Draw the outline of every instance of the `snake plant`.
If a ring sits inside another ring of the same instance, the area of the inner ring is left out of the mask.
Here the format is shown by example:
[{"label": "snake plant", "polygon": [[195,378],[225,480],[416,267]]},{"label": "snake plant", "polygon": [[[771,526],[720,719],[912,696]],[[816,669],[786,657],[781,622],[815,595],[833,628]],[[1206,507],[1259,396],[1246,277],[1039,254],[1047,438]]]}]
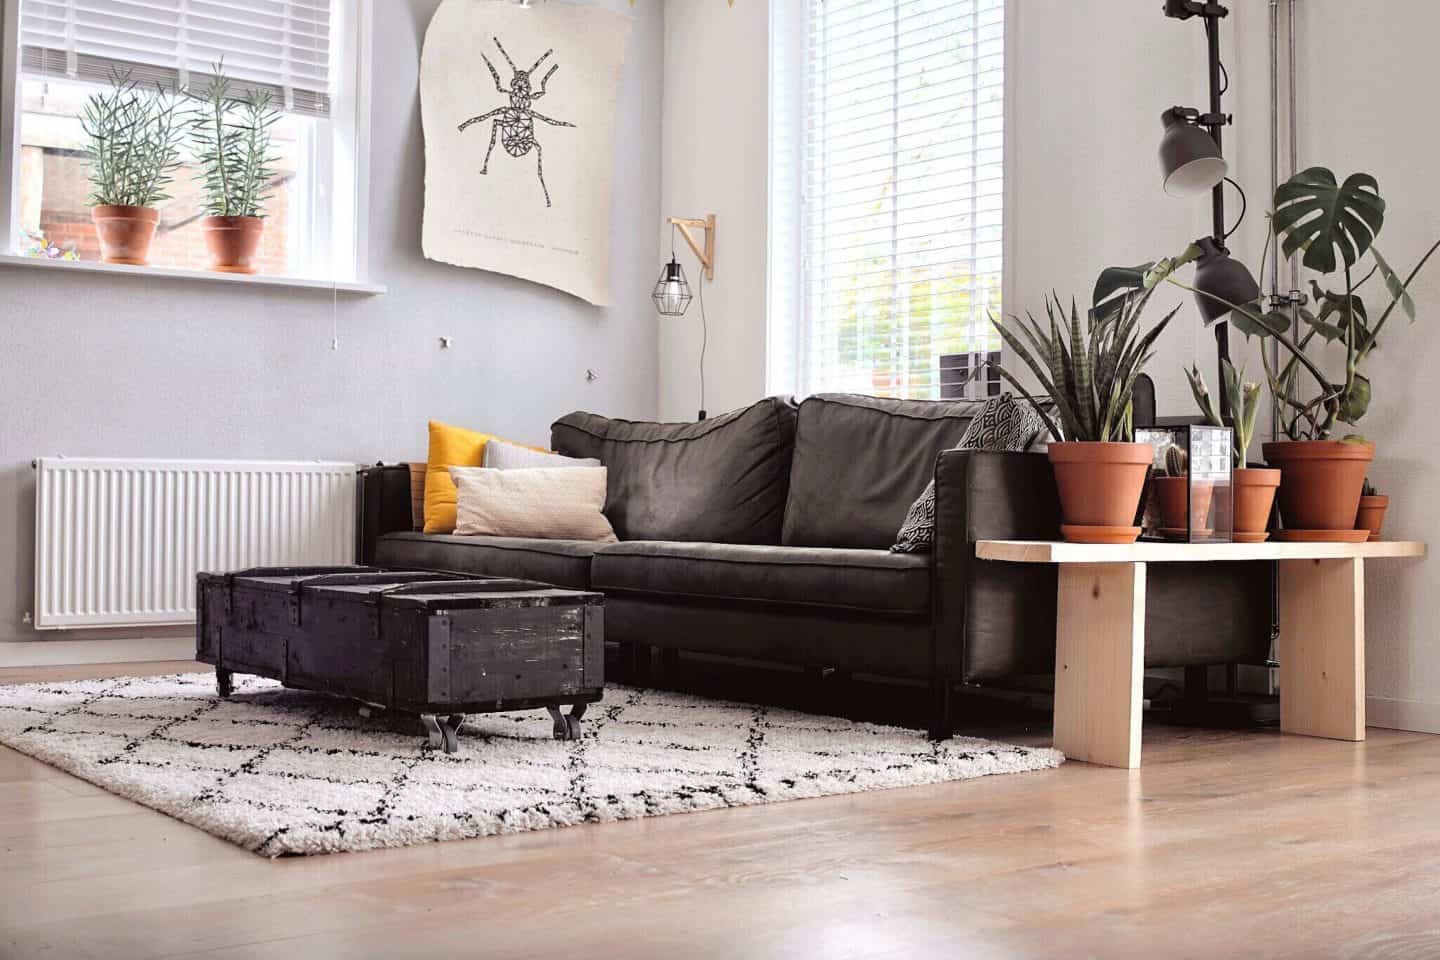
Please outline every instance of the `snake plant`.
[{"label": "snake plant", "polygon": [[[1083,321],[1073,298],[1068,319],[1057,295],[1045,298],[1048,325],[1043,325],[1031,315],[990,318],[1010,352],[1025,362],[1051,400],[1051,406],[1040,401],[1002,364],[995,365],[998,373],[1031,402],[1055,438],[1070,441],[1129,441],[1133,435],[1132,393],[1136,380],[1153,354],[1153,344],[1178,310],[1178,306],[1147,331],[1142,332],[1140,318],[1154,290],[1169,268],[1167,264],[1149,270],[1140,287],[1107,302],[1104,309],[1092,309]],[[1105,274],[1097,285],[1095,301],[1101,303]]]}]

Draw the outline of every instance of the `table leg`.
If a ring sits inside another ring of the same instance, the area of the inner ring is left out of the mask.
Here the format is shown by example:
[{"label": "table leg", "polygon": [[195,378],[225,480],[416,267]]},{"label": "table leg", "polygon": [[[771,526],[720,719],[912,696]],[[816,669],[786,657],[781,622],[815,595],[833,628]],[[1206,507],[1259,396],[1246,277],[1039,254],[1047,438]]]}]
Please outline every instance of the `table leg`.
[{"label": "table leg", "polygon": [[1365,740],[1364,599],[1364,574],[1362,558],[1279,560],[1280,635],[1279,639],[1281,731],[1289,733],[1353,741]]},{"label": "table leg", "polygon": [[1140,766],[1146,566],[1143,562],[1059,565],[1056,665],[1054,708],[1054,746],[1072,760],[1133,769]]}]

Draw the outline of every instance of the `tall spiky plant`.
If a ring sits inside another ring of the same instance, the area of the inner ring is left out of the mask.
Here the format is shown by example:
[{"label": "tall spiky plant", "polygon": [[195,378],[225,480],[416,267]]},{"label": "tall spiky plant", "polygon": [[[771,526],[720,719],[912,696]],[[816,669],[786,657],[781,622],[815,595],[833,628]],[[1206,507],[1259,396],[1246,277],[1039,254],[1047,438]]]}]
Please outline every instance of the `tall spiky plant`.
[{"label": "tall spiky plant", "polygon": [[204,186],[206,212],[212,216],[264,216],[263,206],[273,195],[269,192],[278,156],[272,148],[270,129],[281,115],[273,106],[270,92],[251,90],[240,96],[232,95],[232,82],[223,73],[223,62],[215,64],[209,87],[191,126],[191,137],[200,167],[197,177]]},{"label": "tall spiky plant", "polygon": [[85,150],[91,191],[87,201],[91,205],[151,207],[171,197],[165,191],[180,163],[179,149],[187,119],[177,93],[156,85],[153,93],[143,89],[125,73],[112,73],[110,88],[89,96],[79,120],[88,139]]},{"label": "tall spiky plant", "polygon": [[990,317],[1009,350],[1026,364],[1050,398],[1058,425],[1045,406],[1002,364],[996,370],[1029,400],[1056,438],[1071,441],[1129,441],[1133,436],[1132,393],[1137,378],[1153,355],[1153,344],[1178,310],[1178,306],[1147,331],[1141,333],[1140,318],[1160,277],[1148,278],[1146,288],[1127,294],[1107,310],[1091,310],[1083,323],[1073,298],[1068,323],[1057,295],[1045,298],[1048,330],[1027,313],[1028,321],[1012,315],[1003,321]]}]

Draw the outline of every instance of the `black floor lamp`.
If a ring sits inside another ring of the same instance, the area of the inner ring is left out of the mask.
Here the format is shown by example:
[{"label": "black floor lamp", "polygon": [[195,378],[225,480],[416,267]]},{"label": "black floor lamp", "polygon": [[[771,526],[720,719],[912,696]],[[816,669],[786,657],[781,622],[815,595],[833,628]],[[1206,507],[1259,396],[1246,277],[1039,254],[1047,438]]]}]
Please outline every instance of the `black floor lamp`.
[{"label": "black floor lamp", "polygon": [[[1164,15],[1180,20],[1201,17],[1206,31],[1209,81],[1209,104],[1205,113],[1194,107],[1174,106],[1161,114],[1164,131],[1159,150],[1165,192],[1173,196],[1194,196],[1210,190],[1212,201],[1212,235],[1195,241],[1201,252],[1197,261],[1195,278],[1196,300],[1205,324],[1214,324],[1218,360],[1229,360],[1228,323],[1221,319],[1230,309],[1223,304],[1248,305],[1262,296],[1257,283],[1245,265],[1230,257],[1225,241],[1245,216],[1244,191],[1229,177],[1221,146],[1223,129],[1233,119],[1222,110],[1222,98],[1230,81],[1220,56],[1219,21],[1230,12],[1221,3],[1204,0],[1164,0]],[[1240,193],[1242,205],[1236,224],[1225,230],[1224,183],[1228,180]]]}]

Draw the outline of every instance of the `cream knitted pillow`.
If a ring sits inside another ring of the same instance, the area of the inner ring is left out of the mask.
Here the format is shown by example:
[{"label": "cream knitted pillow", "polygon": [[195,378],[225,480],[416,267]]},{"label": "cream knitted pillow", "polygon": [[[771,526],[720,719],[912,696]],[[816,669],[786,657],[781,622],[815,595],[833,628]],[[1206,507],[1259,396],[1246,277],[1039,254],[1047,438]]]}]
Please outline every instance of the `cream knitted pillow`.
[{"label": "cream knitted pillow", "polygon": [[456,534],[615,542],[617,538],[602,510],[606,495],[607,470],[604,466],[515,469],[452,467],[450,473],[458,489]]}]

